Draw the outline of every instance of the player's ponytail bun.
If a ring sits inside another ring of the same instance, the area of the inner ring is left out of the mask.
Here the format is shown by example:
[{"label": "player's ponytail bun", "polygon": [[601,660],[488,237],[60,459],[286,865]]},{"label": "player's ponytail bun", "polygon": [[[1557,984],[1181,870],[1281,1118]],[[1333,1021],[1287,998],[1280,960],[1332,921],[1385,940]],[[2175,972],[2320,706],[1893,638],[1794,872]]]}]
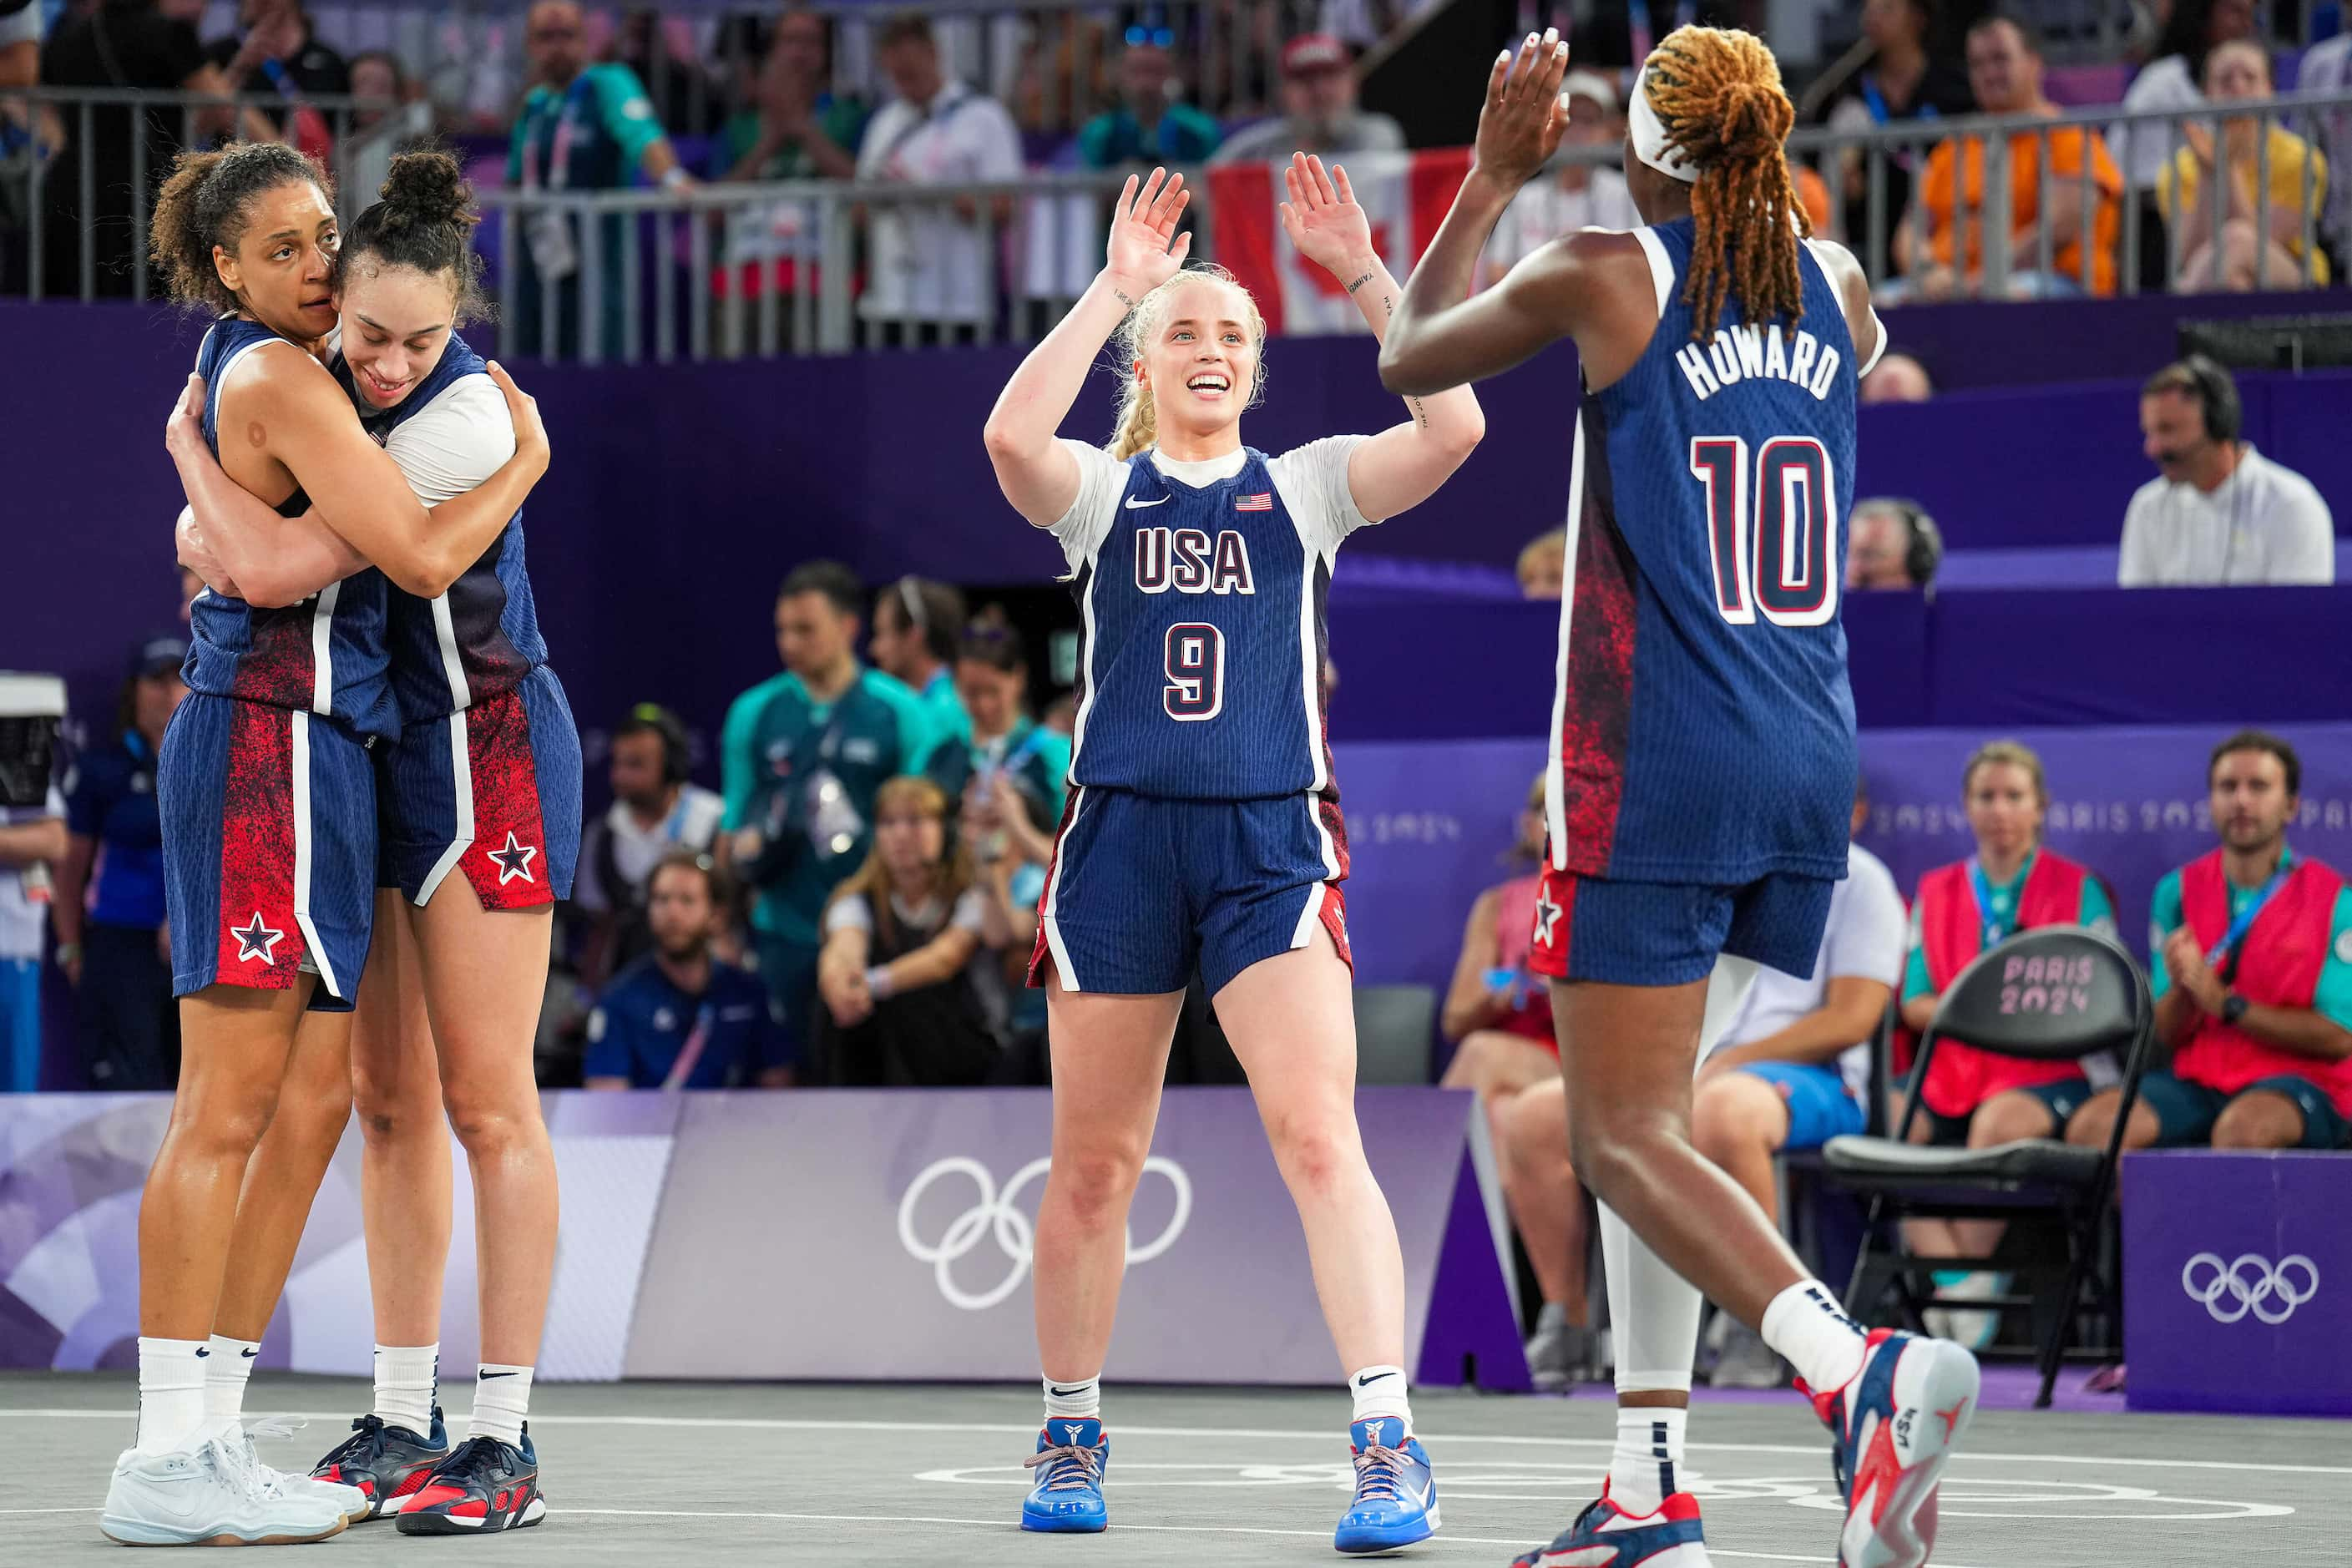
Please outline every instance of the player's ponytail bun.
[{"label": "player's ponytail bun", "polygon": [[255,197],[286,184],[308,181],[332,205],[332,181],[317,163],[282,143],[235,143],[220,150],[182,152],[157,194],[149,236],[151,255],[173,300],[221,313],[239,310],[239,300],[220,277],[212,254],[216,247],[234,254],[250,222],[249,204]]},{"label": "player's ponytail bun", "polygon": [[1642,84],[1665,133],[1665,144],[1699,169],[1691,195],[1695,222],[1694,254],[1684,297],[1694,311],[1694,338],[1710,337],[1718,325],[1727,295],[1736,295],[1744,321],[1760,326],[1776,320],[1791,325],[1802,316],[1802,282],[1797,258],[1800,237],[1810,233],[1810,221],[1795,195],[1783,146],[1795,115],[1771,52],[1754,35],[1736,30],[1683,26],[1660,43],[1647,62]]},{"label": "player's ponytail bun", "polygon": [[457,160],[445,151],[427,149],[395,155],[378,194],[383,198],[362,213],[345,238],[342,256],[346,273],[366,273],[382,267],[405,267],[434,276],[446,276],[456,294],[453,324],[461,324],[485,314],[481,259],[472,249],[472,230],[480,221],[472,189]]},{"label": "player's ponytail bun", "polygon": [[1203,263],[1186,267],[1141,298],[1121,324],[1113,340],[1118,355],[1121,392],[1114,435],[1108,449],[1114,458],[1123,461],[1158,443],[1156,403],[1150,387],[1137,376],[1134,367],[1159,335],[1175,290],[1206,279],[1228,286],[1241,302],[1240,317],[1248,323],[1256,357],[1250,395],[1244,407],[1254,406],[1263,394],[1265,373],[1263,352],[1266,333],[1264,319],[1253,298],[1224,267]]}]

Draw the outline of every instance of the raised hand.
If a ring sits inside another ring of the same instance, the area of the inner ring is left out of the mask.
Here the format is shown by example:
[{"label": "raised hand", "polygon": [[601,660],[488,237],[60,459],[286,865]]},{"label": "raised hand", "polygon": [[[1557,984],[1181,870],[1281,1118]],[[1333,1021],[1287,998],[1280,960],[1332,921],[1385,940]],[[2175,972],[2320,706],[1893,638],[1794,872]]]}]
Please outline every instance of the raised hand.
[{"label": "raised hand", "polygon": [[1539,171],[1556,151],[1570,120],[1568,107],[1559,91],[1569,64],[1570,47],[1553,29],[1539,36],[1530,33],[1515,58],[1507,52],[1498,57],[1492,69],[1475,137],[1475,168],[1502,189],[1514,190]]},{"label": "raised hand", "polygon": [[1173,174],[1157,167],[1139,190],[1138,178],[1130,175],[1120,194],[1107,242],[1107,270],[1132,286],[1135,299],[1174,276],[1189,254],[1191,233],[1177,234],[1175,226],[1191,196],[1181,174]]},{"label": "raised hand", "polygon": [[1364,263],[1375,256],[1369,217],[1355,198],[1345,170],[1334,163],[1327,173],[1320,158],[1297,152],[1284,172],[1288,198],[1278,207],[1285,231],[1301,254],[1327,269],[1344,284],[1352,282],[1364,269]]}]

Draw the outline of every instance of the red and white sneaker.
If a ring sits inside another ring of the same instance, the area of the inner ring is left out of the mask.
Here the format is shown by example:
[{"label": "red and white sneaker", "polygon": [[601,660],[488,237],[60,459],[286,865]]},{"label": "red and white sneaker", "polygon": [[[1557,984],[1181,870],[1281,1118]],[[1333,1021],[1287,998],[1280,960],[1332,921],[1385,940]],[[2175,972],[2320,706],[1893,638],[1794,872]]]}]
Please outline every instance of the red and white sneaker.
[{"label": "red and white sneaker", "polygon": [[1712,1568],[1704,1542],[1698,1500],[1686,1491],[1667,1496],[1655,1512],[1645,1515],[1630,1514],[1612,1500],[1605,1481],[1602,1492],[1555,1542],[1514,1559],[1511,1568]]},{"label": "red and white sneaker", "polygon": [[1848,1513],[1840,1539],[1839,1568],[1923,1568],[1935,1540],[1938,1478],[1976,1409],[1981,1375],[1974,1355],[1958,1343],[1879,1329],[1868,1334],[1864,1365],[1848,1384],[1834,1392],[1815,1392],[1798,1381],[1832,1435],[1832,1466]]}]

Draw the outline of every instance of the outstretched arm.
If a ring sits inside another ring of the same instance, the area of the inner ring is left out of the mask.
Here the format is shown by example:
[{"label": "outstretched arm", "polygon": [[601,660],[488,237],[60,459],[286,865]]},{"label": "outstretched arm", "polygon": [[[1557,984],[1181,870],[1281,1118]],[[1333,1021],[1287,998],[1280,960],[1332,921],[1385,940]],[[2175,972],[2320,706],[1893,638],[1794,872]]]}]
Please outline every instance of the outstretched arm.
[{"label": "outstretched arm", "polygon": [[1122,191],[1108,241],[1106,265],[1066,318],[1026,356],[1003,391],[984,425],[983,438],[1003,493],[1025,520],[1042,529],[1067,513],[1078,494],[1080,477],[1076,461],[1058,445],[1057,433],[1102,346],[1144,295],[1178,271],[1189,251],[1190,234],[1177,235],[1174,227],[1191,196],[1181,177],[1157,168],[1139,191],[1132,175]]},{"label": "outstretched arm", "polygon": [[[1474,394],[1465,384],[1430,396],[1405,398],[1410,418],[1357,446],[1348,466],[1351,500],[1366,519],[1390,518],[1425,500],[1465,459],[1483,437],[1486,422]],[[1373,246],[1370,225],[1343,168],[1334,165],[1327,172],[1319,158],[1297,153],[1285,172],[1288,198],[1280,207],[1284,227],[1301,254],[1323,267],[1349,291],[1377,340],[1385,337],[1401,291]]]}]

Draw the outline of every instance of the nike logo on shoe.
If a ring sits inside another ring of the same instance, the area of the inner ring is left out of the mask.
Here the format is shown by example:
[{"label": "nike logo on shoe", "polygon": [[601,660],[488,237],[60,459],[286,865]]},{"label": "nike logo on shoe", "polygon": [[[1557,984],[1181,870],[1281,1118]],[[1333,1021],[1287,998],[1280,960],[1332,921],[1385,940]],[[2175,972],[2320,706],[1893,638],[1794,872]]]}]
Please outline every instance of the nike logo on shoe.
[{"label": "nike logo on shoe", "polygon": [[1163,504],[1171,498],[1164,496],[1153,500],[1146,501],[1129,497],[1124,503],[1127,509],[1133,510]]}]

